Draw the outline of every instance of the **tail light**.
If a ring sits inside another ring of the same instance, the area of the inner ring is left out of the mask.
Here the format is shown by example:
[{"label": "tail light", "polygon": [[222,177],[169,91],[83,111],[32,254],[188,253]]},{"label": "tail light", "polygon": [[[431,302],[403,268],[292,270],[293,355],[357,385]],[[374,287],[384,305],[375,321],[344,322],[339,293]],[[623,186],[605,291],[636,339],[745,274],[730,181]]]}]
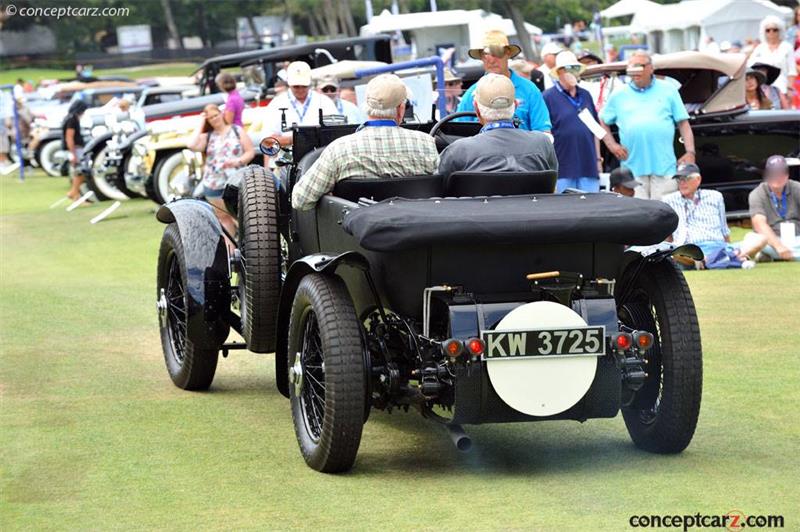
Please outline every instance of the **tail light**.
[{"label": "tail light", "polygon": [[464,344],[460,340],[456,339],[449,339],[442,343],[442,347],[445,355],[450,357],[455,358],[459,356],[463,353],[464,349]]},{"label": "tail light", "polygon": [[476,356],[482,355],[485,350],[485,342],[478,338],[472,338],[467,341],[467,349],[471,355]]},{"label": "tail light", "polygon": [[637,347],[641,349],[648,349],[652,347],[654,342],[654,337],[651,333],[644,331],[637,331],[633,336],[633,340]]},{"label": "tail light", "polygon": [[618,333],[614,335],[612,340],[615,348],[621,351],[623,351],[631,348],[633,344],[633,337],[628,333]]}]

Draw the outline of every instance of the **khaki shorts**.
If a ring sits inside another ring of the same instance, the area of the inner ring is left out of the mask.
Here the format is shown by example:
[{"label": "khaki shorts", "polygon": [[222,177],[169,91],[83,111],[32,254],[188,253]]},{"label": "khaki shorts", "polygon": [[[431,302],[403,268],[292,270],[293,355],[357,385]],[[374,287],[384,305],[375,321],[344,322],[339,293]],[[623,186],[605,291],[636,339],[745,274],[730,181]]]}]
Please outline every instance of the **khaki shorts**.
[{"label": "khaki shorts", "polygon": [[641,186],[635,188],[635,197],[639,198],[659,200],[665,195],[678,190],[678,184],[677,180],[670,177],[650,175],[636,177],[636,180],[640,182]]}]

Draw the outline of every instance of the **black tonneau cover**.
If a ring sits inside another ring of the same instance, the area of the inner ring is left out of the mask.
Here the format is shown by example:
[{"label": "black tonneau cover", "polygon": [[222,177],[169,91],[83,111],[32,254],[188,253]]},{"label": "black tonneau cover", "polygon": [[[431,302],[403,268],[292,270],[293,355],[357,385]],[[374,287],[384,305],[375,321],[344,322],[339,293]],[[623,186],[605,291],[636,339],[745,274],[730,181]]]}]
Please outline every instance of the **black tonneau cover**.
[{"label": "black tonneau cover", "polygon": [[412,200],[395,198],[354,209],[347,214],[343,222],[345,231],[357,238],[361,246],[371,251],[399,251],[443,243],[486,244],[554,244],[600,242],[630,245],[651,245],[661,242],[675,230],[679,221],[674,211],[663,202],[631,198],[609,193],[590,194],[550,194],[535,196],[514,196],[508,197],[425,199]]}]

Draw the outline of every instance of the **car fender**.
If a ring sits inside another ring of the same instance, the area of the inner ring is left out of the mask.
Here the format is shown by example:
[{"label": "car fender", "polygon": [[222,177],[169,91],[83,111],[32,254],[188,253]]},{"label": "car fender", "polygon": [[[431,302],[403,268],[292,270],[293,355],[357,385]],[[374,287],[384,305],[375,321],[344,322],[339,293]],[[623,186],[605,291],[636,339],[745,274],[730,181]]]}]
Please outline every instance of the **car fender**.
[{"label": "car fender", "polygon": [[149,134],[147,130],[140,130],[128,136],[122,141],[118,145],[117,149],[122,153],[131,148],[134,142],[143,137]]},{"label": "car fender", "polygon": [[295,293],[303,277],[312,273],[318,273],[332,276],[340,265],[345,265],[366,271],[369,271],[369,262],[362,254],[354,251],[350,251],[339,254],[334,254],[321,252],[303,257],[293,262],[288,271],[281,289],[277,321],[277,334],[275,355],[276,385],[281,394],[288,398],[289,394],[287,355],[289,322]]},{"label": "car fender", "polygon": [[697,245],[689,244],[678,246],[666,242],[655,246],[650,246],[642,250],[629,249],[623,255],[617,278],[616,296],[618,308],[624,303],[627,297],[628,288],[638,275],[644,265],[659,262],[678,256],[687,257],[699,262],[704,259],[703,251]]},{"label": "car fender", "polygon": [[230,307],[231,303],[230,280],[230,267],[226,242],[220,223],[214,213],[211,205],[202,201],[190,199],[182,199],[164,205],[159,208],[156,215],[157,220],[166,224],[177,223],[183,247],[187,274],[186,284],[188,313],[187,337],[195,344],[207,348],[216,348],[226,340],[230,329]]},{"label": "car fender", "polygon": [[112,138],[114,134],[112,132],[108,132],[93,138],[84,146],[84,154],[92,153],[102,148],[102,146],[106,144],[108,140]]}]

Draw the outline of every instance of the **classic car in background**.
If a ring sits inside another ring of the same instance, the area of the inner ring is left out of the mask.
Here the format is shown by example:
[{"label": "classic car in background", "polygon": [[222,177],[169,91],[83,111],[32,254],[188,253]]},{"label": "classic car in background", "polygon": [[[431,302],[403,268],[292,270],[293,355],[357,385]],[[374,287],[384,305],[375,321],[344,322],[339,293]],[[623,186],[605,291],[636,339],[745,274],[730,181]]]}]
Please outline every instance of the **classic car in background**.
[{"label": "classic car in background", "polygon": [[[729,220],[748,217],[747,195],[761,181],[764,164],[770,155],[779,154],[791,159],[800,156],[800,111],[785,110],[754,111],[749,109],[745,97],[746,56],[742,54],[710,54],[692,51],[653,56],[655,75],[670,78],[680,85],[680,93],[688,111],[695,138],[697,164],[701,168],[703,179],[702,187],[719,190],[723,195]],[[586,81],[608,75],[610,86],[621,86],[626,67],[625,61],[591,66],[581,76]],[[604,155],[608,169],[618,166],[618,161],[607,151]],[[791,179],[800,180],[800,167],[794,166],[791,170]],[[676,136],[676,153],[683,153],[682,140]]]}]

